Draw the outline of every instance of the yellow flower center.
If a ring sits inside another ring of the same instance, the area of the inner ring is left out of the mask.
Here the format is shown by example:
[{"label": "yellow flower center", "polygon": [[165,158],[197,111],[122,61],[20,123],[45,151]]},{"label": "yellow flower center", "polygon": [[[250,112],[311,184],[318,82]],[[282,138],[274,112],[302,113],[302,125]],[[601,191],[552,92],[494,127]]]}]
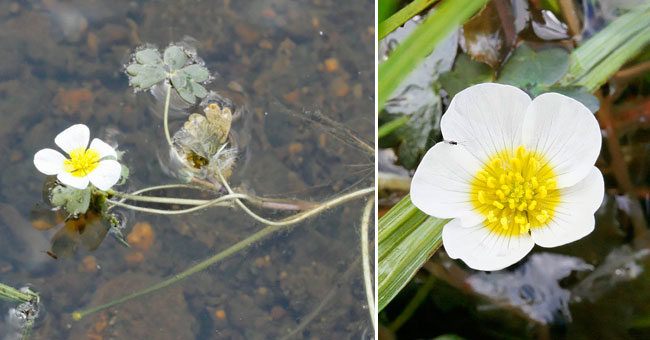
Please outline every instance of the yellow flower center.
[{"label": "yellow flower center", "polygon": [[84,177],[91,173],[99,164],[100,156],[98,152],[92,149],[88,149],[84,147],[73,149],[69,154],[70,159],[64,160],[64,170],[69,173],[76,177]]},{"label": "yellow flower center", "polygon": [[552,218],[556,207],[560,199],[560,193],[556,188],[557,182],[555,174],[543,156],[528,152],[522,144],[514,153],[510,150],[505,150],[488,160],[483,169],[478,171],[472,184],[471,199],[477,211],[486,217],[486,225],[493,231],[503,235],[516,236],[526,233],[532,228],[542,226]]}]

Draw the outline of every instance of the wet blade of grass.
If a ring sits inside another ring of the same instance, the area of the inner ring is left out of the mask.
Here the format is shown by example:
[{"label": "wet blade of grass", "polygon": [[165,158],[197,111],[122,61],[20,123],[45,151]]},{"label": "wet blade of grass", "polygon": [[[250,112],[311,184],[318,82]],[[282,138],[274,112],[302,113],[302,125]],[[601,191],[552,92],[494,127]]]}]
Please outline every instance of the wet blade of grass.
[{"label": "wet blade of grass", "polygon": [[384,124],[382,124],[379,128],[377,134],[379,139],[383,138],[384,137],[389,134],[396,129],[406,124],[409,120],[410,116],[403,116]]},{"label": "wet blade of grass", "polygon": [[648,29],[650,25],[650,4],[645,3],[639,6],[616,19],[570,54],[568,73],[560,81],[560,85],[581,85],[586,87],[589,91],[593,91],[601,85],[628,60],[637,55],[650,40]]},{"label": "wet blade of grass", "polygon": [[445,0],[434,8],[434,12],[429,15],[422,24],[391,53],[388,59],[379,66],[378,107],[378,113],[382,110],[383,106],[386,101],[399,85],[416,67],[423,59],[433,51],[436,45],[485,5],[486,0]]},{"label": "wet blade of grass", "polygon": [[425,214],[418,209],[411,203],[409,194],[379,220],[378,278],[379,285],[378,294],[378,307],[380,311],[395,297],[417,271],[442,244],[442,228],[449,220],[432,217]]},{"label": "wet blade of grass", "polygon": [[415,0],[389,17],[385,20],[379,23],[378,30],[378,39],[380,40],[403,24],[411,18],[419,13],[434,3],[439,0]]}]

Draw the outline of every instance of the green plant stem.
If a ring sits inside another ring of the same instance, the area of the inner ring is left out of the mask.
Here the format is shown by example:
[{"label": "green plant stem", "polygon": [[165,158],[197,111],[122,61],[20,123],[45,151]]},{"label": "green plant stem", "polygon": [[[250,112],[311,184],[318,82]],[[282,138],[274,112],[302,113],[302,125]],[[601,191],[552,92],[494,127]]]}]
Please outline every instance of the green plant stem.
[{"label": "green plant stem", "polygon": [[164,130],[166,139],[171,149],[175,151],[170,135],[169,130],[168,123],[169,107],[172,87],[170,82],[168,85],[166,96],[164,110],[164,114],[163,118],[164,122]]},{"label": "green plant stem", "polygon": [[137,211],[163,215],[177,215],[189,213],[194,212],[213,206],[233,206],[228,201],[233,199],[240,194],[235,194],[233,195],[226,195],[200,205],[191,208],[176,210],[170,210],[150,208],[136,206],[128,204],[118,201],[108,200],[108,202],[114,205]]},{"label": "green plant stem", "polygon": [[[170,197],[142,196],[137,194],[154,189],[148,188],[129,194],[110,190],[108,194],[122,198],[119,202],[122,203],[127,200],[155,203],[167,204],[190,205],[203,205],[213,201],[214,200],[193,199],[189,199]],[[281,210],[298,211],[308,210],[319,204],[309,202],[285,200],[284,199],[274,200],[243,194],[237,194],[237,197],[248,201],[260,208]],[[200,189],[192,186],[185,186],[191,188]],[[159,189],[164,186],[160,186],[156,188]]]},{"label": "green plant stem", "polygon": [[371,197],[364,208],[361,220],[361,241],[362,263],[366,296],[368,304],[368,308],[375,333],[378,331],[378,322],[375,305],[374,293],[372,281],[372,277],[370,266],[369,246],[368,237],[368,231],[370,223],[370,219],[374,206],[374,197]]},{"label": "green plant stem", "polygon": [[393,31],[406,22],[414,16],[433,4],[440,0],[415,0],[392,15],[385,20],[379,23],[378,30],[378,39],[381,40]]},{"label": "green plant stem", "polygon": [[[213,200],[193,199],[189,199],[170,197],[141,196],[140,195],[128,194],[120,192],[114,192],[114,195],[127,200],[146,202],[155,203],[170,204],[187,205],[203,205]],[[242,197],[246,197],[246,195],[238,194]]]},{"label": "green plant stem", "polygon": [[73,312],[72,316],[74,320],[79,320],[90,314],[122,303],[137,297],[145,295],[165,287],[182,280],[220,261],[277,231],[280,230],[325,210],[330,209],[341,204],[364,196],[374,191],[374,188],[370,187],[337,197],[309,211],[289,217],[266,227],[258,232],[239,242],[227,249],[168,279],[148,288],[102,305],[85,310]]},{"label": "green plant stem", "polygon": [[[236,197],[235,201],[242,210],[243,210],[250,216],[261,223],[274,226],[280,226],[298,223],[299,222],[321,212],[321,211],[329,209],[331,204],[335,204],[336,205],[339,200],[348,200],[348,197],[356,198],[374,192],[374,187],[371,187],[362,189],[339,197],[315,207],[315,208],[294,215],[294,216],[278,221],[274,221],[266,219],[254,213]],[[220,179],[230,194],[234,193],[226,180],[222,174],[218,172]]]},{"label": "green plant stem", "polygon": [[401,83],[417,66],[424,58],[432,52],[438,43],[485,5],[486,0],[446,0],[441,2],[419,27],[394,50],[386,61],[379,65],[378,106],[377,112],[381,112],[384,104]]},{"label": "green plant stem", "polygon": [[406,115],[405,115],[398,118],[381,125],[378,129],[377,133],[378,137],[378,139],[380,139],[391,133],[391,132],[404,125],[409,122],[410,116]]},{"label": "green plant stem", "polygon": [[7,285],[0,283],[0,299],[8,301],[22,303],[26,302],[30,302],[38,298],[38,294],[34,293],[30,291],[27,293],[22,292],[19,290]]}]

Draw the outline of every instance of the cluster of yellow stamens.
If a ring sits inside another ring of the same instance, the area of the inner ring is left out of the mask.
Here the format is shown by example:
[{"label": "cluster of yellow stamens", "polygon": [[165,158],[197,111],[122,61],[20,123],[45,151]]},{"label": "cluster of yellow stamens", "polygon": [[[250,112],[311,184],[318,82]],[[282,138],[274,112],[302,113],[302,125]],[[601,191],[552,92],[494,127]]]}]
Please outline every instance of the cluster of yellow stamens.
[{"label": "cluster of yellow stamens", "polygon": [[76,177],[82,177],[86,176],[92,172],[99,164],[100,156],[98,152],[92,149],[88,149],[84,147],[80,147],[69,152],[70,159],[64,160],[64,170],[69,173]]},{"label": "cluster of yellow stamens", "polygon": [[559,192],[556,188],[557,183],[553,170],[541,156],[527,151],[523,145],[518,147],[514,153],[507,150],[498,154],[487,162],[482,170],[478,171],[472,184],[471,199],[477,210],[486,217],[486,224],[493,231],[510,235],[517,235],[527,233],[530,229],[545,224],[553,215],[554,209],[559,200]]}]

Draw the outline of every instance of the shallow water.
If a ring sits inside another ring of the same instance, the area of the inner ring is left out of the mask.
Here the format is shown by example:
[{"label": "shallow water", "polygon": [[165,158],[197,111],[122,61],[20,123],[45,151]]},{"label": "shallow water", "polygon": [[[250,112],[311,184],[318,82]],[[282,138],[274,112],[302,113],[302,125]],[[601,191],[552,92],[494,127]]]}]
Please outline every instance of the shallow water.
[{"label": "shallow water", "polygon": [[[133,93],[121,68],[136,47],[147,42],[163,49],[168,43],[183,40],[194,45],[215,78],[208,87],[231,99],[243,113],[232,128],[242,149],[230,184],[261,196],[321,201],[349,191],[373,185],[373,156],[343,141],[308,116],[307,112],[318,112],[355,132],[362,140],[372,141],[374,134],[374,2],[294,1],[199,2],[185,1],[60,1],[0,2],[0,118],[0,235],[0,281],[16,287],[28,285],[40,293],[43,307],[32,332],[32,339],[100,339],[117,338],[198,339],[275,339],[289,334],[305,320],[310,320],[293,338],[359,339],[371,333],[362,280],[358,229],[363,200],[351,202],[263,241],[169,288],[89,316],[78,322],[71,320],[71,311],[92,307],[157,283],[238,242],[264,227],[236,209],[216,208],[194,214],[168,217],[122,211],[126,219],[125,236],[138,223],[148,223],[153,229],[152,243],[126,248],[109,234],[93,252],[82,248],[68,258],[54,259],[45,254],[58,227],[44,231],[33,228],[29,217],[34,205],[41,202],[45,177],[33,167],[32,155],[41,148],[52,147],[55,135],[72,124],[83,123],[90,127],[92,136],[117,142],[132,173],[126,185],[117,188],[126,191],[176,181],[164,173],[160,160],[166,152],[158,101],[147,92]],[[2,302],[0,333],[15,338],[7,313],[12,304]],[[170,122],[172,132],[179,127],[185,117],[175,115]],[[286,214],[266,213],[269,218],[280,218]]]}]

